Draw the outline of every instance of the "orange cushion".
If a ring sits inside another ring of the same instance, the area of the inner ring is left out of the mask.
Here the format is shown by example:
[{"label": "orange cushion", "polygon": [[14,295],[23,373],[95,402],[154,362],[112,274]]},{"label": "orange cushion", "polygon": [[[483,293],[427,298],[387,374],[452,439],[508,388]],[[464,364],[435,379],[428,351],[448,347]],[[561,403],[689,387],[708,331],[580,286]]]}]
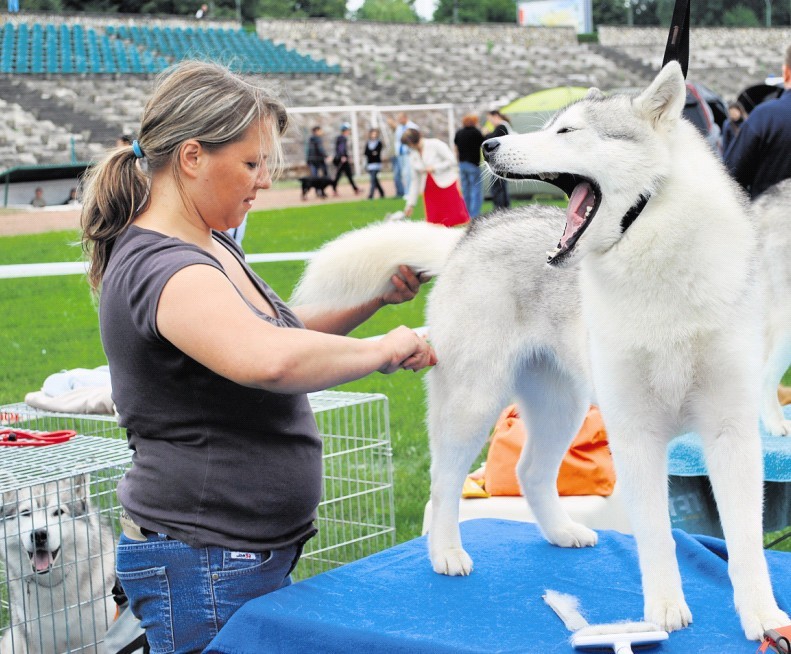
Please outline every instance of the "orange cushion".
[{"label": "orange cushion", "polygon": [[[579,495],[593,495],[608,496],[612,494],[615,481],[615,473],[606,433],[598,408],[592,406],[578,434],[572,443],[561,464],[558,477],[558,491],[560,496]],[[489,448],[485,469],[485,490],[492,495],[522,495],[516,475],[516,465],[527,436],[524,424],[519,417],[517,406],[513,404],[504,410],[496,423]]]}]

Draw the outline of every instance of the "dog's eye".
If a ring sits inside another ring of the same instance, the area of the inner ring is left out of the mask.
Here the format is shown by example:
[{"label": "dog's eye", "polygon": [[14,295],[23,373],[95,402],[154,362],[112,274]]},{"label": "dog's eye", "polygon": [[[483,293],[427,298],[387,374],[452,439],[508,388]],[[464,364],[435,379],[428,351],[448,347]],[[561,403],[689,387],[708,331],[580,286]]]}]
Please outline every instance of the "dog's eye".
[{"label": "dog's eye", "polygon": [[567,127],[562,127],[556,132],[559,134],[569,133],[577,130],[575,128]]},{"label": "dog's eye", "polygon": [[30,509],[24,509],[20,511],[19,512],[19,516],[25,517],[29,517],[32,514]]},{"label": "dog's eye", "polygon": [[66,514],[66,510],[62,508],[58,507],[52,513],[53,516],[58,516]]}]

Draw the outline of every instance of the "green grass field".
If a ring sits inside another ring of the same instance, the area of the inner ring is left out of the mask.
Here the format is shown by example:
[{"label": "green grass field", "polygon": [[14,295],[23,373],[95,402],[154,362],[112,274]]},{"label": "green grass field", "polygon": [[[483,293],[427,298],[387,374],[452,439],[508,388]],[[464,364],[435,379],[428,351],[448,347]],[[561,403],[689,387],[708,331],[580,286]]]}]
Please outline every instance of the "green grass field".
[{"label": "green grass field", "polygon": [[[86,281],[79,276],[0,280],[0,351],[4,352],[0,374],[0,404],[21,401],[27,392],[40,389],[43,380],[51,373],[75,367],[94,367],[106,363],[99,337],[96,309]],[[419,536],[429,485],[429,452],[424,422],[425,398],[421,373],[401,372],[388,376],[377,374],[343,386],[339,390],[378,392],[389,397],[395,473],[395,495],[397,538],[399,542]],[[388,199],[340,204],[309,205],[297,208],[259,212],[251,215],[245,239],[245,250],[250,253],[308,251],[343,232],[382,218],[385,213],[402,209],[403,201]],[[75,231],[0,238],[0,264],[32,263],[80,260],[79,234]],[[414,302],[381,310],[353,334],[362,337],[383,333],[401,323],[414,327],[424,325],[425,288]],[[258,264],[253,267],[283,297],[288,298],[304,266],[300,261],[272,264]],[[791,541],[787,540],[777,547],[791,551]],[[791,374],[786,374],[785,383],[791,383]],[[414,219],[423,219],[417,210]],[[766,536],[772,540],[780,533]]]}]

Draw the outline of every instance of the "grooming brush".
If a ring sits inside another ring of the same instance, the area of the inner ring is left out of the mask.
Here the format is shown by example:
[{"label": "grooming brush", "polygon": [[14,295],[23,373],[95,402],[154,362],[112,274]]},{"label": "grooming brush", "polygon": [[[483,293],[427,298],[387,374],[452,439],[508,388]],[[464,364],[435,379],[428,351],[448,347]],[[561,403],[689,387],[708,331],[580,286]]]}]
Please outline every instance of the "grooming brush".
[{"label": "grooming brush", "polygon": [[543,596],[544,600],[560,618],[568,629],[573,632],[570,641],[575,649],[592,651],[599,650],[611,651],[617,654],[633,654],[632,645],[642,648],[657,646],[660,642],[668,639],[668,634],[653,623],[643,622],[624,622],[590,625],[579,611],[579,598],[548,589]]}]

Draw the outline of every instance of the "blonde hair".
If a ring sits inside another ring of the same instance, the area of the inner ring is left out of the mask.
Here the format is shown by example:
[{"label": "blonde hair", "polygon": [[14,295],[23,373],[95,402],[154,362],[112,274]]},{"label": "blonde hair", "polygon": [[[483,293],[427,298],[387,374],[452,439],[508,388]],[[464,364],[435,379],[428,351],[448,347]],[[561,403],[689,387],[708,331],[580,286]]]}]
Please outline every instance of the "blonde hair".
[{"label": "blonde hair", "polygon": [[151,174],[169,166],[181,190],[179,171],[179,154],[182,143],[195,138],[208,151],[216,150],[242,139],[247,130],[255,120],[268,122],[269,132],[262,135],[262,157],[265,143],[270,148],[270,166],[277,172],[283,160],[280,138],[288,127],[288,119],[285,108],[268,90],[251,84],[221,65],[198,61],[184,61],[163,72],[156,80],[154,91],[145,107],[137,139],[143,158],[139,159],[131,144],[112,149],[104,160],[90,169],[86,177],[81,218],[83,249],[89,259],[88,279],[93,290],[98,293],[115,241],[147,205]]}]

